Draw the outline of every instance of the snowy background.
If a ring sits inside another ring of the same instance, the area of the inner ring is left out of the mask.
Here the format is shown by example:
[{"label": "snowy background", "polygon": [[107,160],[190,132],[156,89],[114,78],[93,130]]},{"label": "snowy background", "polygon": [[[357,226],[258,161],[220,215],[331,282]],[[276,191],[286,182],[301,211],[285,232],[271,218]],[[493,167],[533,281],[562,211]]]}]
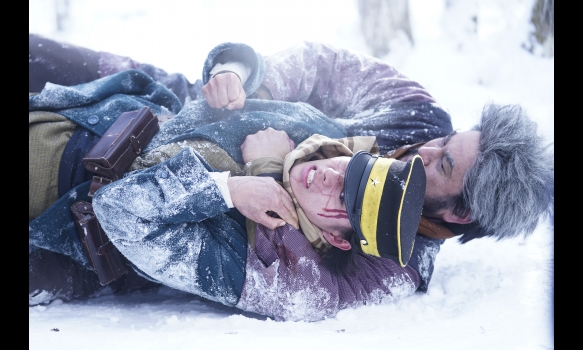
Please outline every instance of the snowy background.
[{"label": "snowy background", "polygon": [[[550,222],[544,220],[531,237],[502,241],[481,239],[462,245],[453,240],[446,241],[436,261],[434,274],[427,294],[419,293],[397,302],[341,311],[335,318],[314,323],[279,322],[243,314],[239,311],[167,288],[152,292],[118,296],[106,294],[90,300],[65,303],[58,300],[46,306],[29,307],[29,349],[89,349],[311,349],[324,346],[339,349],[371,348],[406,349],[554,349],[553,324],[553,253],[554,231]],[[180,72],[193,82],[201,76],[203,62],[209,50],[224,41],[247,43],[264,55],[270,55],[302,40],[323,41],[371,54],[360,31],[357,0],[201,0],[197,1],[177,0],[68,0],[68,14],[57,31],[55,4],[64,4],[67,0],[29,0],[29,32],[100,51],[108,51],[158,66],[169,73]],[[382,58],[406,75],[424,85],[451,115],[455,129],[466,130],[476,122],[483,105],[487,102],[521,104],[539,125],[539,130],[550,142],[554,142],[554,58],[545,57],[537,46],[532,54],[524,49],[533,28],[529,20],[534,0],[409,0],[414,46],[401,36],[391,41],[391,52]]]}]

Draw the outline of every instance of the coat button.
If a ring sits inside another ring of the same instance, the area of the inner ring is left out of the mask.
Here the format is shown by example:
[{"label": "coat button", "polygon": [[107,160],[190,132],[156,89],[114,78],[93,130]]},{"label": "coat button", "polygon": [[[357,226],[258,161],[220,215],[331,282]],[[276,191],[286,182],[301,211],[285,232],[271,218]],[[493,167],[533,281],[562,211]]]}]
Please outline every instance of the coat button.
[{"label": "coat button", "polygon": [[163,170],[162,170],[158,172],[158,177],[164,179],[168,178],[169,175],[167,171]]},{"label": "coat button", "polygon": [[97,124],[99,121],[99,117],[95,115],[90,115],[92,116],[89,116],[87,120],[88,124],[93,125]]}]

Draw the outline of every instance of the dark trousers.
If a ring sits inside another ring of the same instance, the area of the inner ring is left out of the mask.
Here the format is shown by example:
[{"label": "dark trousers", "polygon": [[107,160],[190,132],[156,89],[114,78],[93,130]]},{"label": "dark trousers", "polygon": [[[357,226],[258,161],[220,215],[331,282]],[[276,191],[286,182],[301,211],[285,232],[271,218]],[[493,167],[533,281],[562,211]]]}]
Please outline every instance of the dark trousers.
[{"label": "dark trousers", "polygon": [[47,82],[66,86],[70,86],[88,82],[99,78],[99,53],[91,50],[76,46],[57,42],[34,34],[29,34],[29,92],[40,92],[44,87]]},{"label": "dark trousers", "polygon": [[[102,77],[100,73],[100,65],[108,66],[108,70],[120,71],[128,68],[117,66],[120,62],[115,60],[116,55],[108,55],[102,58],[100,53],[83,47],[62,43],[34,34],[29,34],[29,92],[41,92],[47,82],[65,86],[71,86],[89,82]],[[163,70],[152,65],[138,62],[138,68],[165,86],[177,96],[183,104],[202,97],[202,81],[198,80],[191,84],[184,75],[179,73],[169,74]]]},{"label": "dark trousers", "polygon": [[[29,255],[29,306],[46,303],[58,299],[65,301],[76,299],[86,299],[105,288],[100,285],[97,275],[94,271],[87,269],[66,255],[43,249],[35,248]],[[160,285],[140,276],[130,268],[127,274],[120,279],[109,284],[108,287],[115,293],[122,293],[155,288]]]}]

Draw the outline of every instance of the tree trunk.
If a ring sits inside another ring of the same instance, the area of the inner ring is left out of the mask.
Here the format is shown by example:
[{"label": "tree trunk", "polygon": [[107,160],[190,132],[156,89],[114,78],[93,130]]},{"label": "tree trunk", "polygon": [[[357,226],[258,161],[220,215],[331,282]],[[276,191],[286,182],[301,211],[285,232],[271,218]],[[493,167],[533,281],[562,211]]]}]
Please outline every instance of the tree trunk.
[{"label": "tree trunk", "polygon": [[531,34],[531,41],[537,40],[535,41],[542,46],[542,52],[544,56],[550,57],[554,56],[554,0],[537,0],[532,11],[531,21],[536,29]]},{"label": "tree trunk", "polygon": [[361,22],[361,27],[365,40],[373,55],[380,58],[389,52],[389,42],[396,37],[401,30],[413,45],[413,40],[409,16],[408,0],[358,0],[359,11]]},{"label": "tree trunk", "polygon": [[69,12],[69,0],[55,0],[55,4],[56,20],[57,30],[60,31],[64,30],[64,23],[67,18],[68,18]]}]

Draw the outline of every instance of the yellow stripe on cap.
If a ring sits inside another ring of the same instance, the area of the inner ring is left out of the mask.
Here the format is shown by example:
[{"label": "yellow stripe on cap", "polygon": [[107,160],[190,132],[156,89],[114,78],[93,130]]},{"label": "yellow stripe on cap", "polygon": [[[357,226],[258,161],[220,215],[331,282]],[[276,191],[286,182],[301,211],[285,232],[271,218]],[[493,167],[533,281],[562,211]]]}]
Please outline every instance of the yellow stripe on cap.
[{"label": "yellow stripe on cap", "polygon": [[377,244],[377,226],[379,210],[387,175],[390,167],[395,159],[387,158],[377,158],[371,169],[364,192],[360,222],[362,232],[368,244],[367,245],[361,244],[364,253],[375,256],[380,257]]},{"label": "yellow stripe on cap", "polygon": [[[398,247],[399,261],[401,266],[403,267],[407,266],[402,262],[402,254],[400,234],[401,222],[401,214],[406,193],[407,193],[407,189],[411,175],[413,170],[414,164],[417,158],[421,160],[421,164],[424,164],[422,159],[420,155],[415,155],[412,159],[411,165],[405,183],[402,194],[401,202],[400,202],[397,225],[397,237]],[[413,250],[414,242],[413,244],[412,248]]]}]

